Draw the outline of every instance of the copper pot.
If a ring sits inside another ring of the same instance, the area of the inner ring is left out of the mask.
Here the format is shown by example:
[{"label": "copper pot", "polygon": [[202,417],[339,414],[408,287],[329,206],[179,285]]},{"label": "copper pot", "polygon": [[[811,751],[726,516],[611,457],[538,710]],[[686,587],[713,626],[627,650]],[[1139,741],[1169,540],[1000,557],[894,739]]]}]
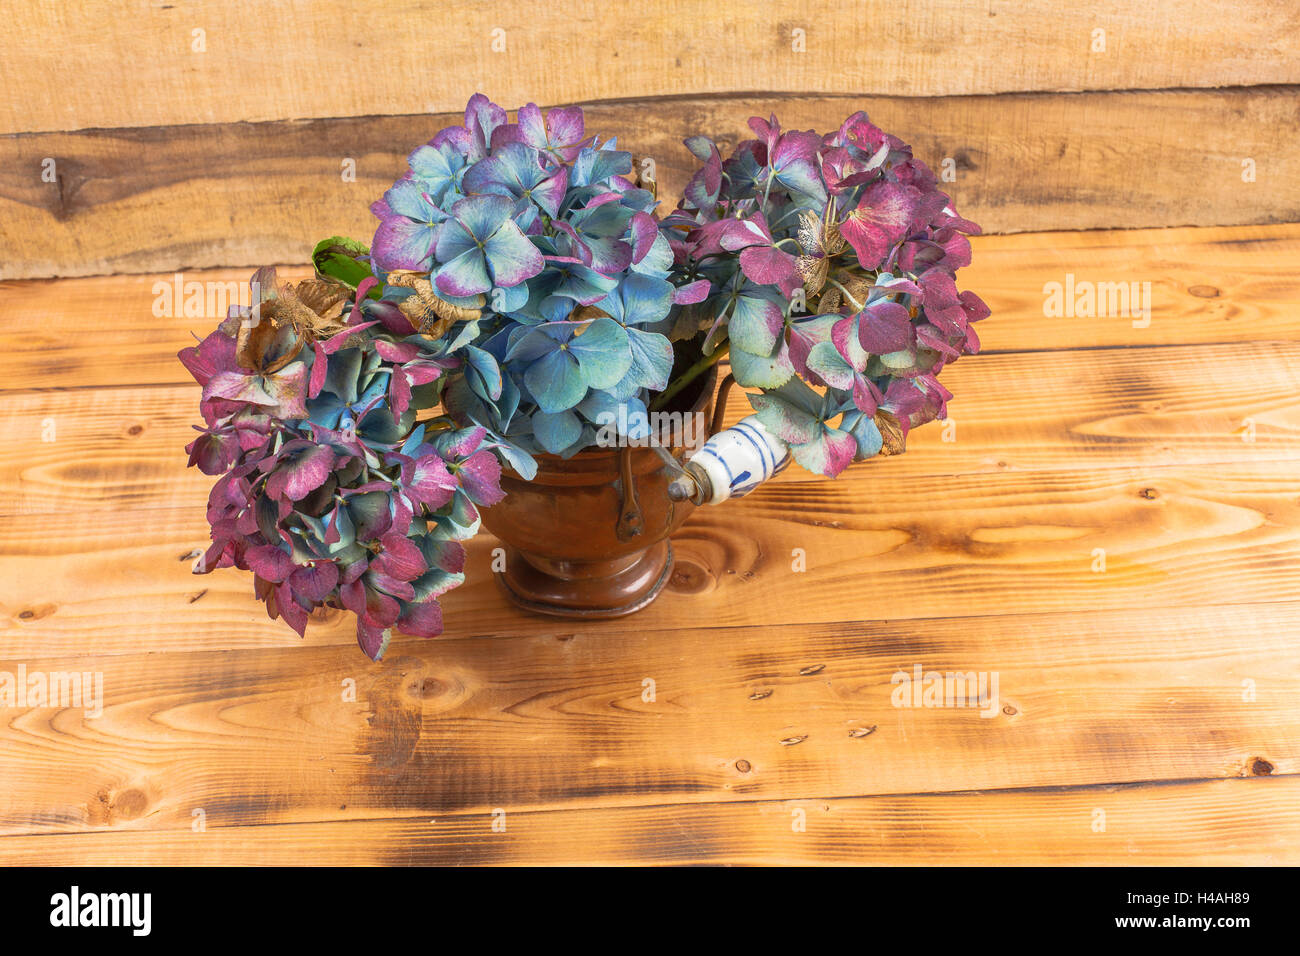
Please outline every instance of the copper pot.
[{"label": "copper pot", "polygon": [[[538,473],[530,482],[507,468],[500,483],[507,496],[497,505],[482,510],[483,525],[505,544],[505,568],[496,576],[511,602],[538,613],[568,617],[603,618],[627,615],[648,605],[664,587],[672,571],[673,554],[669,538],[696,507],[690,500],[672,500],[667,489],[682,469],[670,467],[658,451],[651,447],[587,448],[567,460],[551,454],[538,454]],[[694,417],[700,443],[718,426],[712,415],[717,374],[715,368],[689,388],[679,409]],[[676,445],[669,450],[679,466],[685,449]]]}]

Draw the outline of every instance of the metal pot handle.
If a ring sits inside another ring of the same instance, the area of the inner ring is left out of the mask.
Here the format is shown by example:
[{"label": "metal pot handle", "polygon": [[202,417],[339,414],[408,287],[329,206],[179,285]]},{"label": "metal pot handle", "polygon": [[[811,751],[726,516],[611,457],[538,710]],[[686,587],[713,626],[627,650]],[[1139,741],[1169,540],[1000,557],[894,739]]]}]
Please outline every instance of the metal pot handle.
[{"label": "metal pot handle", "polygon": [[619,460],[620,478],[620,511],[616,529],[616,537],[621,541],[627,541],[642,534],[644,527],[644,517],[637,498],[632,463],[632,446],[626,443],[620,450]]},{"label": "metal pot handle", "polygon": [[[620,473],[620,504],[619,517],[616,524],[616,537],[621,541],[627,541],[640,535],[644,529],[644,518],[637,497],[632,466],[632,446],[625,445],[620,451],[619,465]],[[673,490],[682,480],[691,481],[689,473],[667,448],[657,444],[653,448],[676,477],[668,489],[668,497],[674,501],[687,500],[692,495]],[[729,372],[721,381],[716,397],[709,435],[716,435],[721,429],[726,413],[728,396],[735,381],[734,374]],[[695,490],[692,484],[691,493]]]},{"label": "metal pot handle", "polygon": [[735,383],[734,373],[728,372],[721,382],[716,398],[709,434],[714,435],[721,431],[726,412],[730,389]]},{"label": "metal pot handle", "polygon": [[[663,445],[654,445],[655,450],[675,476],[666,491],[671,501],[692,501],[695,505],[716,504],[729,499],[742,497],[787,467],[791,459],[786,443],[768,431],[755,416],[749,416],[727,429],[723,429],[729,395],[735,381],[734,374],[728,373],[719,384],[708,440],[689,460],[681,464]],[[642,534],[644,521],[637,497],[632,467],[632,446],[624,446],[620,451],[620,510],[615,532],[619,540],[625,541]]]}]

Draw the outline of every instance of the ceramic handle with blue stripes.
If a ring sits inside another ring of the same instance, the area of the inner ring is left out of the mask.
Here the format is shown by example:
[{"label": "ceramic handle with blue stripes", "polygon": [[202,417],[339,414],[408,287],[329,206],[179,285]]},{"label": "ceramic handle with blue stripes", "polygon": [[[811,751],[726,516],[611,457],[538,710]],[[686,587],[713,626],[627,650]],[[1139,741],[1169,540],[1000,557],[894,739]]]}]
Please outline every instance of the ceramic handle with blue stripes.
[{"label": "ceramic handle with blue stripes", "polygon": [[697,504],[715,504],[747,494],[763,482],[782,471],[790,462],[788,445],[765,428],[756,416],[749,416],[736,424],[713,435],[684,466],[684,473],[669,489],[670,496],[678,500],[690,499]]}]

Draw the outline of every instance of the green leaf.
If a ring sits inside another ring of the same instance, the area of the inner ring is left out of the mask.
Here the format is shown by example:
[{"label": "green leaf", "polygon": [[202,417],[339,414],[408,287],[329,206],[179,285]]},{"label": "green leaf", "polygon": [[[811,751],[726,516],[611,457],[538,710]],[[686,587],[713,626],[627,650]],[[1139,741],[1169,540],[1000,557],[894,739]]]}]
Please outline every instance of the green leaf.
[{"label": "green leaf", "polygon": [[[312,260],[318,278],[334,278],[355,290],[359,283],[373,274],[369,265],[359,260],[370,252],[367,245],[356,240],[340,236],[334,236],[319,242],[313,251]],[[367,297],[378,299],[383,291],[377,285]]]}]

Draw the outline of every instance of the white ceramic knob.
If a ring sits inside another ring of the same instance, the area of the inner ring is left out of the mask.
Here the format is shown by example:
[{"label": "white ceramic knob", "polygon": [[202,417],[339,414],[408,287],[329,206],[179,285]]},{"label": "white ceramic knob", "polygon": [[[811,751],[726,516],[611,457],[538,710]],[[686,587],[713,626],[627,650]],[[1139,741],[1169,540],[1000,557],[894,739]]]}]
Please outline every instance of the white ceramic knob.
[{"label": "white ceramic knob", "polygon": [[789,450],[785,442],[770,433],[755,416],[750,416],[710,437],[704,445],[688,462],[688,472],[696,478],[706,477],[699,503],[716,504],[729,499],[741,497],[785,468],[790,462]]}]

